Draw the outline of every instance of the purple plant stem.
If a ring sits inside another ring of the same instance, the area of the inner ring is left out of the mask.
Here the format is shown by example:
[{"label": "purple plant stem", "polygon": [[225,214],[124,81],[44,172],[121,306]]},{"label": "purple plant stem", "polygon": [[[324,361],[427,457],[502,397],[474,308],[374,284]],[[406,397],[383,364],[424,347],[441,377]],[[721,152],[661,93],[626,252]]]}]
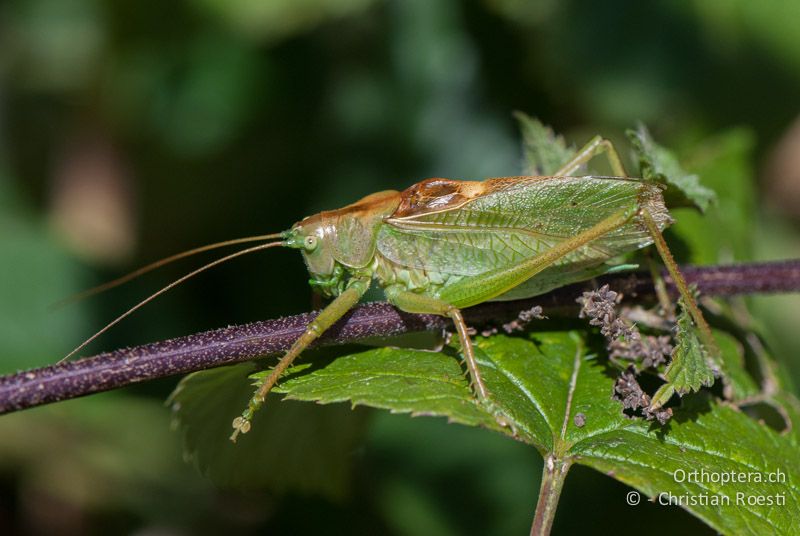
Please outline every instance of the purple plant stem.
[{"label": "purple plant stem", "polygon": [[[0,414],[6,413],[113,389],[148,380],[231,364],[285,351],[317,313],[305,313],[289,317],[224,328],[116,351],[0,377]],[[696,285],[702,294],[712,296],[731,296],[741,294],[800,291],[800,260],[703,267],[688,266],[681,268],[688,283]],[[571,285],[531,299],[481,304],[465,311],[468,322],[473,325],[505,321],[537,304],[549,315],[578,308],[574,301],[587,287],[607,283],[627,296],[639,299],[650,299],[653,295],[652,281],[648,275],[627,273],[601,277],[596,283]],[[371,303],[358,306],[322,336],[315,346],[343,344],[374,336],[392,336],[413,332],[443,330],[450,324],[440,316],[403,313],[386,303]],[[664,273],[669,291],[675,291],[668,276]]]}]

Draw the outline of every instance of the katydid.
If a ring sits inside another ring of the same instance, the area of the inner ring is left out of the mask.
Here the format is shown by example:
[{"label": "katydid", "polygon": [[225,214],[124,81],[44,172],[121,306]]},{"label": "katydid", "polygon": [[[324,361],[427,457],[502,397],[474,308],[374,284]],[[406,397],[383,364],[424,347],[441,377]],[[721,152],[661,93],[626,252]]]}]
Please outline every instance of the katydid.
[{"label": "katydid", "polygon": [[[612,270],[609,260],[655,243],[709,350],[716,350],[711,333],[660,233],[672,222],[662,196],[662,184],[627,176],[615,148],[608,140],[596,137],[552,175],[494,178],[479,182],[433,178],[417,183],[405,190],[374,193],[349,206],[308,217],[281,233],[214,244],[174,256],[134,272],[133,276],[192,253],[245,241],[280,239],[234,253],[191,272],[130,309],[71,353],[75,352],[115,323],[165,291],[207,269],[246,253],[276,246],[300,249],[311,278],[309,283],[319,293],[333,299],[310,324],[267,376],[261,380],[245,411],[233,421],[232,441],[250,429],[252,418],[283,373],[311,343],[356,305],[373,283],[383,288],[387,301],[405,312],[437,314],[451,318],[455,327],[473,392],[480,403],[491,405],[491,395],[482,378],[461,309],[487,301],[526,298]],[[589,160],[604,152],[615,176],[575,176]],[[110,283],[116,285],[129,277]]]}]

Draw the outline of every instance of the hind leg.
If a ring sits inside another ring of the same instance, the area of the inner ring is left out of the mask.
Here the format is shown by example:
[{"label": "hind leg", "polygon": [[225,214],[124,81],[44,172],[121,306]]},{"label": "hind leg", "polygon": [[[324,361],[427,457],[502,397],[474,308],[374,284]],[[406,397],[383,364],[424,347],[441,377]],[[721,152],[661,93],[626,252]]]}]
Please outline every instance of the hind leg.
[{"label": "hind leg", "polygon": [[628,176],[626,172],[616,149],[611,141],[600,136],[596,136],[580,149],[572,159],[563,165],[560,169],[553,173],[554,176],[570,176],[578,170],[581,166],[586,164],[595,157],[605,153],[612,171],[615,176],[624,177]]}]

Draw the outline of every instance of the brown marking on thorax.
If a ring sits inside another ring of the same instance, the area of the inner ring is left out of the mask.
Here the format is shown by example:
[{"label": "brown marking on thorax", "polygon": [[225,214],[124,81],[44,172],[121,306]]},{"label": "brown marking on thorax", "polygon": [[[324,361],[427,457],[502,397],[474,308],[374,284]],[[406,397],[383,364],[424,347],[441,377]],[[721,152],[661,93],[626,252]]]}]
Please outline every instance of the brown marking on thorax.
[{"label": "brown marking on thorax", "polygon": [[540,180],[547,177],[534,177],[521,176],[517,177],[504,177],[487,179],[483,181],[463,181],[440,178],[430,178],[413,185],[400,193],[401,201],[396,211],[392,214],[391,218],[396,219],[413,217],[431,213],[442,212],[458,208],[479,197],[510,187],[523,181]]},{"label": "brown marking on thorax", "polygon": [[361,218],[373,216],[377,213],[388,214],[400,203],[401,194],[394,190],[387,190],[368,195],[356,202],[339,209],[324,211],[314,215],[310,216],[303,220],[303,224],[313,224],[319,221],[334,221],[343,216],[351,216],[357,218]]},{"label": "brown marking on thorax", "polygon": [[440,178],[430,178],[415,184],[400,193],[401,201],[396,211],[392,214],[391,218],[401,218],[415,216],[428,213],[448,210],[456,208],[481,195],[486,191],[487,183],[475,181],[462,181]]}]

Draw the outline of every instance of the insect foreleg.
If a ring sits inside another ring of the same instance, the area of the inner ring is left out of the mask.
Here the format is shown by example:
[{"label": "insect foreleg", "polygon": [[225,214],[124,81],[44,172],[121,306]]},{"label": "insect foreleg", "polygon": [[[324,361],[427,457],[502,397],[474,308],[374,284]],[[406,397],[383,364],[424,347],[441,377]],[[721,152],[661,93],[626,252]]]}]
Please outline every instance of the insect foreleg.
[{"label": "insect foreleg", "polygon": [[674,282],[695,324],[699,329],[702,341],[711,355],[715,357],[719,356],[719,350],[710,328],[698,306],[695,299],[677,265],[654,219],[646,208],[641,208],[640,214],[668,271]]},{"label": "insect foreleg", "polygon": [[300,336],[267,377],[259,382],[258,388],[250,401],[246,410],[232,422],[234,431],[230,438],[234,443],[239,433],[249,432],[252,417],[264,402],[267,395],[283,373],[300,354],[316,339],[354,306],[355,306],[369,287],[369,278],[352,279],[348,288],[333,301],[309,324],[304,333]]},{"label": "insect foreleg", "polygon": [[568,162],[552,174],[555,176],[570,176],[578,170],[581,166],[586,164],[593,158],[602,154],[606,154],[608,160],[614,175],[621,177],[628,177],[618,153],[611,141],[596,135]]},{"label": "insect foreleg", "polygon": [[488,392],[479,372],[472,345],[467,331],[467,327],[458,308],[446,302],[428,295],[411,292],[397,286],[391,286],[384,289],[388,301],[402,310],[408,312],[428,314],[437,314],[451,318],[456,328],[460,341],[465,362],[476,394],[481,401],[486,401],[488,397]]}]

